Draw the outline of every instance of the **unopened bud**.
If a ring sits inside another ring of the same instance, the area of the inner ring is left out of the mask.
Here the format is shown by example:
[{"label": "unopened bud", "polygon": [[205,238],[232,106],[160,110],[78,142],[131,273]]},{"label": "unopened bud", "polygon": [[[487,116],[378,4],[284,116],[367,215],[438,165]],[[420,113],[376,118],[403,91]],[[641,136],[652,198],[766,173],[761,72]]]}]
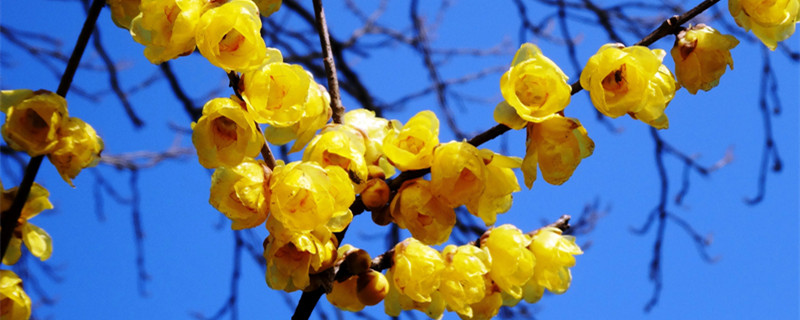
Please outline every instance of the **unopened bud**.
[{"label": "unopened bud", "polygon": [[384,180],[375,178],[368,180],[365,188],[361,194],[361,198],[364,204],[367,209],[372,210],[385,206],[389,199],[390,190],[389,187]]},{"label": "unopened bud", "polygon": [[357,286],[357,295],[359,300],[362,304],[370,306],[375,305],[382,301],[388,293],[389,289],[388,281],[382,273],[370,269],[368,272],[358,275]]}]

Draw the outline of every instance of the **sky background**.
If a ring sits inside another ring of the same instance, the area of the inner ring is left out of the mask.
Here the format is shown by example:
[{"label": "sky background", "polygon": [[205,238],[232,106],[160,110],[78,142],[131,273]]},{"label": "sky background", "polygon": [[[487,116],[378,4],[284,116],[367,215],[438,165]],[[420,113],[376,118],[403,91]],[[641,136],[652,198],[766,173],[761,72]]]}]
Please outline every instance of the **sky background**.
[{"label": "sky background", "polygon": [[[562,186],[551,186],[542,180],[514,195],[514,208],[498,217],[497,224],[511,223],[524,230],[534,230],[566,213],[577,217],[587,204],[596,203],[606,212],[593,231],[576,239],[586,250],[572,270],[572,286],[563,296],[547,295],[530,309],[538,319],[618,318],[623,319],[752,319],[756,318],[795,319],[799,318],[798,176],[798,136],[800,72],[784,51],[769,52],[782,108],[769,116],[783,171],[767,174],[765,200],[751,207],[744,200],[755,196],[765,138],[764,123],[759,107],[763,46],[748,36],[732,53],[736,69],[725,73],[718,88],[693,96],[681,89],[667,109],[671,127],[659,133],[669,143],[708,167],[732,151],[735,159],[727,166],[707,176],[690,173],[691,188],[681,204],[669,202],[667,210],[690,224],[701,235],[713,235],[713,243],[706,249],[718,262],[705,263],[688,233],[672,220],[667,222],[663,247],[663,290],[658,304],[649,314],[642,311],[654,288],[648,277],[656,228],[640,236],[630,230],[643,224],[659,200],[659,182],[654,159],[654,143],[647,125],[626,117],[609,120],[619,131],[613,131],[597,120],[586,91],[575,95],[565,113],[580,120],[597,146],[593,155],[582,162],[570,180]],[[61,281],[48,278],[41,264],[28,257],[26,266],[54,303],[36,308],[33,315],[46,319],[191,319],[197,314],[212,316],[226,301],[230,293],[235,241],[228,221],[207,203],[211,172],[201,167],[194,156],[165,161],[136,175],[139,194],[130,190],[131,172],[104,165],[82,172],[71,189],[46,160],[36,180],[50,191],[55,208],[31,220],[52,236],[55,250],[47,264]],[[162,77],[129,98],[145,126],[137,130],[125,115],[118,100],[110,93],[107,74],[92,68],[103,64],[90,44],[68,97],[70,114],[91,123],[105,141],[105,154],[115,155],[137,151],[164,151],[173,146],[191,147],[191,138],[173,128],[189,129],[190,120]],[[431,37],[433,48],[502,48],[502,55],[455,57],[440,69],[444,78],[455,78],[496,66],[508,66],[520,41],[516,8],[510,3],[457,1],[448,9]],[[348,63],[382,102],[390,102],[430,85],[420,56],[406,46],[369,48],[364,56],[345,56]],[[0,6],[0,23],[3,27],[45,34],[61,41],[61,51],[70,53],[86,15],[81,3],[73,1],[4,1]],[[260,266],[245,252],[238,292],[239,319],[289,319],[300,293],[282,294],[267,288]],[[498,72],[453,89],[459,96],[449,97],[460,128],[470,136],[495,125],[490,114],[501,99]],[[142,56],[143,47],[111,22],[108,10],[102,11],[98,24],[103,44],[117,64],[122,88],[130,88],[161,73]],[[2,34],[0,88],[56,89],[59,78]],[[211,97],[230,95],[225,74],[196,53],[170,63],[182,85],[199,106]],[[145,269],[150,278],[145,284],[146,297],[139,294],[132,206],[115,202],[97,183],[101,176],[124,198],[139,196]],[[356,217],[345,241],[376,255],[385,251],[384,235],[390,228],[373,226],[368,214]],[[593,23],[577,18],[570,20],[580,66],[608,39]],[[361,23],[338,1],[327,1],[326,12],[333,36],[346,39]],[[535,43],[575,81],[577,72],[571,65],[565,47],[528,35],[525,40]],[[428,108],[442,116],[433,95],[387,111],[384,116],[405,122],[411,115]],[[408,30],[408,1],[392,1],[379,21],[385,26]],[[497,151],[506,146],[512,156],[524,156],[524,131],[513,131],[483,146]],[[683,163],[669,154],[665,159],[671,200],[680,191]],[[5,158],[0,173],[5,188],[19,184],[21,171],[13,159]],[[555,9],[531,5],[528,16],[535,21],[555,13]],[[423,2],[419,14],[435,20],[439,1]],[[302,25],[282,11],[271,18],[288,27]],[[323,298],[313,318],[319,318],[319,310],[335,318],[335,311]],[[783,42],[794,52],[800,50],[800,35]],[[724,2],[717,5],[724,23],[733,24]],[[668,37],[650,47],[669,50],[674,38]],[[365,310],[374,317],[384,318],[382,304]],[[442,120],[441,142],[455,139]],[[347,95],[343,104],[350,109],[359,104]],[[267,231],[261,225],[254,231],[262,240]],[[375,8],[373,2],[361,1],[368,13]],[[629,45],[639,39],[626,33],[624,39]],[[75,93],[84,89],[96,102]],[[53,62],[57,70],[63,70],[64,62]],[[43,299],[29,288],[35,302]],[[669,55],[664,63],[674,70]],[[445,313],[445,319],[456,318],[454,313]],[[663,18],[678,13],[662,12]],[[650,18],[653,11],[641,11]]]}]

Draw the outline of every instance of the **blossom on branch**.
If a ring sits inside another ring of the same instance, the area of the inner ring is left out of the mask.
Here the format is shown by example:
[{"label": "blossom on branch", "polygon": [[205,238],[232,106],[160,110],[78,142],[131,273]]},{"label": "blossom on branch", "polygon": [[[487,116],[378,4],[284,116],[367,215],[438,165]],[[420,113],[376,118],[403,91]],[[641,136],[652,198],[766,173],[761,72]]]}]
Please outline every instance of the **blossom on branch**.
[{"label": "blossom on branch", "polygon": [[571,97],[571,87],[567,82],[568,78],[554,62],[542,54],[541,50],[536,46],[530,43],[524,43],[516,53],[510,69],[501,77],[500,86],[502,94],[508,104],[515,109],[521,118],[527,121],[540,122],[552,117],[555,113],[561,111],[569,104]]},{"label": "blossom on branch", "polygon": [[27,89],[19,90],[3,90],[0,99],[0,111],[6,114],[5,122],[0,130],[4,139],[12,149],[25,152],[32,157],[47,154],[53,151],[58,142],[58,131],[62,124],[68,118],[67,101],[59,95],[45,90],[32,91]]},{"label": "blossom on branch", "polygon": [[200,164],[207,168],[216,168],[222,166],[234,167],[247,157],[253,158],[257,156],[264,142],[262,135],[249,113],[245,110],[244,103],[236,97],[230,98],[216,98],[209,101],[203,107],[203,113],[197,123],[192,124],[192,141],[196,150]]},{"label": "blossom on branch", "polygon": [[131,21],[130,32],[134,40],[146,46],[144,52],[145,57],[153,64],[159,64],[172,59],[192,53],[196,47],[195,38],[195,30],[204,8],[205,0],[143,0],[139,6],[140,13]]},{"label": "blossom on branch", "polygon": [[754,35],[760,39],[769,49],[774,50],[777,48],[777,43],[787,39],[795,32],[796,25],[800,19],[800,0],[777,0],[773,1],[751,0],[728,0],[729,10],[736,23],[747,31],[752,31]]},{"label": "blossom on branch", "polygon": [[659,129],[667,129],[669,120],[663,112],[674,96],[677,87],[673,75],[662,63],[665,51],[661,49],[651,49],[641,46],[624,47],[620,44],[606,44],[601,47],[595,55],[590,58],[580,76],[580,83],[582,87],[590,92],[590,97],[596,109],[605,115],[614,118],[627,114],[652,126]]},{"label": "blossom on branch", "polygon": [[230,167],[224,166],[216,169],[212,177],[210,192],[209,203],[232,221],[232,230],[238,230],[257,226],[265,221],[269,212],[271,190],[268,186],[270,177],[272,172],[262,160],[255,160],[251,158],[244,158],[239,164]]},{"label": "blossom on branch", "polygon": [[[27,221],[45,210],[54,208],[52,204],[49,200],[49,191],[37,183],[34,183],[31,187],[29,195],[23,206],[21,213],[4,257],[2,259],[2,263],[9,265],[15,264],[21,256],[21,247],[23,242],[32,255],[39,258],[43,261],[49,259],[53,250],[52,245],[52,240],[47,232]],[[0,201],[0,212],[6,212],[11,206],[18,192],[18,187],[6,190],[4,190],[0,182],[0,192],[2,193]]]},{"label": "blossom on branch", "polygon": [[733,69],[733,60],[729,51],[737,46],[739,41],[731,35],[723,35],[717,30],[702,24],[681,31],[676,38],[675,45],[671,50],[671,55],[675,63],[675,73],[678,83],[692,94],[696,94],[698,90],[708,91],[717,86],[721,76],[725,73],[726,65]]}]

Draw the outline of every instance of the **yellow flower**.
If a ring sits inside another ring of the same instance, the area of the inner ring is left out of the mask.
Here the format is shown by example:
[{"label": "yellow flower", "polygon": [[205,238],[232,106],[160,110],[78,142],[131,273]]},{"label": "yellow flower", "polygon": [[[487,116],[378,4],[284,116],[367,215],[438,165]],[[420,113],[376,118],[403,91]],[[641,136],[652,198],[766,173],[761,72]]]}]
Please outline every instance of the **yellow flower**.
[{"label": "yellow flower", "polygon": [[32,157],[49,153],[55,148],[58,141],[58,130],[68,116],[67,103],[63,97],[49,91],[41,90],[35,92],[26,89],[3,91],[0,97],[0,111],[6,113],[6,119],[2,127],[2,135],[7,144],[13,149],[26,152]]},{"label": "yellow flower", "polygon": [[522,287],[533,275],[536,258],[531,251],[527,249],[532,239],[527,235],[523,234],[519,229],[509,224],[505,224],[491,229],[480,239],[480,247],[490,255],[493,266],[489,272],[489,276],[502,291],[517,299],[521,298],[523,293]]},{"label": "yellow flower", "polygon": [[303,289],[309,286],[310,282],[309,274],[315,274],[333,266],[337,256],[336,248],[338,244],[335,236],[325,228],[317,228],[316,230],[303,232],[284,232],[277,234],[271,233],[265,241],[264,257],[267,263],[266,280],[270,288],[290,292]]},{"label": "yellow flower", "polygon": [[151,63],[156,64],[192,53],[195,47],[195,29],[200,18],[205,1],[201,0],[143,0],[139,6],[140,13],[131,21],[130,32],[136,42],[145,45],[144,55]]},{"label": "yellow flower", "polygon": [[264,17],[268,17],[279,10],[282,4],[282,0],[253,0],[257,6],[260,14]]},{"label": "yellow flower", "polygon": [[476,147],[466,142],[457,142],[453,141],[441,145],[435,148],[431,168],[431,191],[447,206],[454,208],[466,203],[480,196],[484,189],[487,178],[487,172],[484,161]]},{"label": "yellow flower", "polygon": [[68,117],[56,134],[59,136],[58,142],[52,153],[48,154],[48,158],[55,167],[63,179],[69,184],[74,187],[72,181],[80,172],[84,168],[96,166],[100,159],[100,154],[104,148],[104,143],[92,127],[80,119],[73,117]]},{"label": "yellow flower", "polygon": [[511,68],[502,75],[500,82],[501,93],[509,105],[514,108],[521,118],[527,121],[539,122],[547,119],[557,112],[561,111],[569,104],[571,96],[571,87],[567,82],[568,78],[556,64],[544,55],[538,47],[530,43],[524,43],[515,55]]},{"label": "yellow flower", "polygon": [[389,290],[384,300],[384,310],[387,315],[395,317],[399,316],[400,312],[406,310],[417,310],[425,313],[431,319],[441,319],[446,307],[446,304],[439,291],[433,291],[430,296],[430,301],[417,301],[413,300],[408,296],[400,292],[400,288],[391,280],[394,276],[391,268],[386,274],[386,278],[390,279],[389,284]]},{"label": "yellow flower", "polygon": [[444,268],[444,262],[439,252],[413,238],[409,238],[395,245],[393,259],[394,263],[390,269],[393,275],[389,278],[392,285],[396,287],[399,293],[408,297],[413,301],[422,302],[432,302],[431,296],[440,287],[441,274]]},{"label": "yellow flower", "polygon": [[314,92],[319,90],[311,75],[298,65],[292,65],[280,62],[274,62],[265,65],[257,70],[251,71],[243,74],[240,84],[244,100],[247,102],[247,108],[257,122],[264,123],[279,127],[288,127],[294,125],[302,119],[306,110],[305,106]]},{"label": "yellow flower", "polygon": [[313,162],[293,162],[286,165],[279,165],[275,167],[270,183],[271,194],[270,199],[270,207],[272,211],[272,217],[283,224],[287,229],[295,231],[308,231],[313,230],[322,225],[326,225],[334,232],[340,231],[347,226],[352,218],[352,213],[349,208],[355,198],[353,187],[346,172],[338,166],[331,166],[324,168]]},{"label": "yellow flower", "polygon": [[537,164],[541,169],[543,178],[550,184],[559,185],[567,181],[583,158],[590,156],[594,148],[594,143],[588,136],[587,132],[577,119],[559,116],[541,123],[529,123],[527,130],[526,153],[521,166],[525,179],[525,183],[529,190],[536,179]]},{"label": "yellow flower", "polygon": [[263,145],[264,141],[260,131],[250,116],[246,111],[241,100],[234,98],[216,98],[207,102],[203,109],[203,114],[196,124],[192,124],[192,141],[196,149],[200,164],[207,168],[216,168],[222,166],[234,167],[246,157],[256,157]]},{"label": "yellow flower", "polygon": [[512,204],[512,193],[521,190],[515,174],[512,168],[519,168],[522,164],[522,159],[515,157],[509,157],[497,154],[487,149],[481,149],[480,152],[484,162],[486,163],[487,178],[485,182],[485,188],[479,197],[473,197],[467,203],[467,208],[470,213],[482,219],[487,227],[495,223],[497,214],[507,212],[510,208]]},{"label": "yellow flower", "polygon": [[269,212],[270,189],[268,185],[271,172],[263,161],[245,157],[238,165],[229,167],[224,166],[216,169],[212,177],[210,192],[209,203],[232,221],[232,230],[238,230],[257,226],[265,221]]},{"label": "yellow flower", "polygon": [[[21,255],[21,245],[24,243],[33,256],[40,258],[43,261],[50,258],[52,251],[52,241],[50,236],[42,229],[27,221],[42,212],[41,211],[54,208],[49,199],[49,192],[43,187],[37,183],[33,183],[28,198],[25,203],[22,210],[12,237],[8,245],[7,251],[1,262],[7,265],[12,265],[16,263]],[[10,208],[17,193],[17,187],[3,191],[1,183],[0,185],[0,191],[2,191],[2,198],[0,202],[0,212],[4,212]]]},{"label": "yellow flower", "polygon": [[364,156],[366,149],[364,136],[356,129],[347,125],[333,125],[324,129],[320,134],[313,138],[304,152],[302,161],[313,161],[324,167],[331,166],[338,166],[347,172],[355,187],[355,192],[360,193],[366,185],[368,174],[368,169]]},{"label": "yellow flower", "polygon": [[29,297],[25,292],[22,286],[22,281],[13,271],[7,270],[0,270],[0,306],[2,306],[2,311],[0,311],[0,319],[6,320],[26,320],[30,318],[31,314],[31,301]]},{"label": "yellow flower", "polygon": [[441,202],[439,198],[433,196],[430,182],[421,178],[405,181],[390,204],[390,213],[400,228],[408,229],[414,238],[425,244],[434,245],[444,243],[449,237],[456,220],[455,211]]},{"label": "yellow flower", "polygon": [[302,150],[316,134],[319,129],[323,128],[331,117],[332,113],[330,106],[330,96],[323,86],[317,84],[315,88],[313,85],[309,88],[309,97],[304,107],[304,111],[303,115],[299,121],[291,126],[287,127],[269,126],[263,131],[268,142],[278,145],[283,145],[293,140],[295,141],[288,152],[293,153]]},{"label": "yellow flower", "polygon": [[106,1],[111,11],[111,17],[114,23],[119,27],[125,29],[129,29],[131,25],[131,21],[140,13],[139,7],[141,0],[108,0]]},{"label": "yellow flower", "polygon": [[742,27],[747,31],[752,30],[755,35],[768,47],[772,50],[775,50],[778,42],[788,39],[794,32],[797,24],[800,19],[800,0],[775,0],[771,1],[751,0],[729,0],[728,4],[730,12],[738,25]]},{"label": "yellow flower", "polygon": [[[430,167],[434,149],[439,143],[438,135],[439,131],[439,120],[433,112],[428,110],[424,110],[415,115],[403,126],[398,130],[387,134],[383,142],[383,152],[394,166],[402,171],[421,169]],[[395,123],[391,126],[396,129],[400,127],[399,123]]]},{"label": "yellow flower", "polygon": [[566,292],[570,285],[571,281],[571,274],[569,268],[575,265],[575,260],[574,255],[578,255],[583,253],[575,242],[575,238],[571,236],[562,236],[561,230],[553,227],[546,227],[536,231],[532,238],[529,248],[536,257],[536,263],[533,276],[530,281],[554,293],[559,294]]},{"label": "yellow flower", "polygon": [[718,85],[720,77],[725,73],[726,64],[733,70],[733,61],[729,50],[737,46],[739,41],[731,35],[723,35],[717,30],[703,24],[700,24],[680,32],[676,38],[675,44],[671,51],[671,55],[675,63],[675,73],[678,83],[692,94],[696,94],[699,89],[707,91]]},{"label": "yellow flower", "polygon": [[473,245],[463,245],[461,246],[449,245],[443,249],[442,254],[445,267],[441,275],[442,280],[439,290],[449,309],[465,316],[472,317],[473,313],[472,309],[470,305],[480,302],[486,296],[484,276],[489,272],[491,265],[491,258],[486,252]]},{"label": "yellow flower", "polygon": [[197,46],[202,55],[208,59],[212,64],[223,69],[227,72],[233,71],[244,72],[257,69],[269,62],[282,61],[279,50],[267,48],[260,33],[262,26],[257,7],[252,0],[231,0],[218,7],[212,8],[203,13],[197,26],[196,35]]},{"label": "yellow flower", "polygon": [[596,109],[605,115],[614,118],[628,114],[660,129],[666,128],[668,123],[663,111],[674,96],[676,85],[673,75],[661,62],[666,53],[660,49],[651,50],[642,46],[623,47],[619,44],[606,44],[600,48],[596,54],[590,58],[581,74],[580,83],[583,88],[589,91],[591,99]]},{"label": "yellow flower", "polygon": [[383,154],[383,142],[386,136],[393,131],[392,123],[386,119],[375,116],[375,112],[365,109],[356,109],[346,112],[343,118],[343,123],[357,128],[363,132],[367,138],[366,143],[367,149],[365,156],[368,164],[379,165],[385,172],[385,176],[393,176],[395,172],[393,167],[386,161],[386,157]]},{"label": "yellow flower", "polygon": [[499,288],[489,279],[485,279],[484,289],[485,295],[482,300],[479,301],[470,305],[471,314],[457,313],[460,318],[466,320],[488,320],[494,318],[499,312],[500,307],[503,306],[503,297]]}]

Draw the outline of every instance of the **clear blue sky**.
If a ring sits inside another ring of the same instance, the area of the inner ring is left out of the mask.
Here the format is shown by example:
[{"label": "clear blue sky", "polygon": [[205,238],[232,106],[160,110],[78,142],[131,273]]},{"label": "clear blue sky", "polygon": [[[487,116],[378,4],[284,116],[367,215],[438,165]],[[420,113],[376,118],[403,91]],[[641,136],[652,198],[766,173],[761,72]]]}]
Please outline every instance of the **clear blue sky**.
[{"label": "clear blue sky", "polygon": [[[755,195],[764,140],[763,120],[758,105],[763,45],[744,38],[733,52],[735,69],[726,73],[716,89],[693,96],[681,89],[667,110],[671,128],[661,132],[664,140],[709,166],[733,149],[734,162],[706,177],[691,173],[691,189],[680,206],[670,201],[668,211],[688,222],[698,233],[714,235],[708,253],[721,259],[712,265],[702,261],[690,236],[673,221],[667,223],[663,251],[663,290],[658,304],[649,315],[642,312],[654,286],[647,280],[656,228],[642,236],[630,233],[631,228],[640,226],[658,202],[659,182],[654,162],[654,144],[646,124],[624,117],[610,121],[623,131],[614,134],[596,120],[586,92],[575,95],[566,115],[579,118],[596,144],[595,154],[583,161],[571,179],[563,186],[551,186],[539,179],[532,189],[515,194],[513,210],[498,217],[498,223],[512,223],[528,231],[563,214],[578,215],[586,204],[596,201],[609,211],[590,234],[578,238],[578,244],[591,244],[573,269],[573,287],[562,296],[548,295],[532,307],[537,318],[700,319],[798,319],[798,311],[798,211],[798,145],[800,71],[781,50],[769,54],[776,74],[782,112],[770,118],[784,170],[767,176],[765,201],[753,207],[742,200]],[[128,172],[104,166],[81,173],[73,190],[65,184],[47,161],[36,180],[50,190],[55,209],[31,221],[49,232],[55,242],[52,258],[46,262],[63,280],[52,282],[31,258],[28,266],[55,303],[35,310],[36,317],[60,319],[187,319],[195,313],[211,316],[228,298],[233,258],[233,235],[226,220],[207,203],[210,174],[192,155],[182,160],[166,161],[139,174],[145,265],[151,280],[146,283],[147,297],[139,296],[131,208],[104,196],[104,220],[96,215],[95,177],[101,175],[124,197],[131,197]],[[146,127],[135,130],[110,92],[105,72],[79,69],[74,85],[98,99],[94,103],[72,91],[68,96],[70,115],[81,117],[99,131],[110,155],[145,150],[167,150],[178,138],[180,146],[191,147],[190,137],[177,134],[169,126],[189,128],[188,117],[162,78],[129,98]],[[498,56],[455,58],[441,69],[444,78],[458,77],[498,65],[508,65],[519,42],[517,14],[512,4],[459,2],[449,9],[432,39],[434,48],[489,48],[505,42],[506,53]],[[348,62],[381,100],[388,102],[428,86],[428,74],[421,67],[421,58],[407,47],[369,49],[368,56],[347,56]],[[70,52],[85,17],[83,7],[76,1],[3,1],[0,13],[2,26],[46,34],[62,42],[62,52]],[[238,308],[240,319],[288,318],[293,309],[283,295],[268,288],[257,264],[248,254],[243,255]],[[498,73],[456,88],[462,98],[449,97],[462,130],[472,135],[494,125],[491,114],[500,98]],[[106,10],[100,16],[101,39],[120,68],[121,85],[127,89],[161,72],[142,56],[143,47],[133,41],[126,31],[114,27]],[[2,35],[0,88],[56,89],[58,78]],[[171,63],[187,93],[201,105],[211,90],[218,90],[215,96],[229,96],[225,74],[196,54]],[[386,249],[381,237],[388,227],[375,227],[366,215],[357,217],[345,241],[377,255]],[[595,26],[572,21],[571,31],[578,41],[577,54],[581,66],[607,39]],[[345,39],[359,23],[336,1],[328,1],[327,14],[334,36]],[[380,22],[399,29],[409,27],[407,1],[393,1]],[[540,45],[543,51],[576,81],[565,48],[540,39],[526,39]],[[430,109],[442,115],[431,95],[385,115],[403,121],[422,109]],[[485,145],[497,151],[506,142],[512,155],[523,156],[524,131],[518,131]],[[683,165],[676,157],[666,156],[670,200],[679,192]],[[535,21],[555,13],[555,9],[532,7],[528,16]],[[102,65],[91,44],[83,60],[89,67]],[[420,13],[432,21],[439,3],[427,1]],[[9,188],[21,179],[2,170],[3,185]],[[800,49],[800,36],[795,35],[784,43],[796,52]],[[279,13],[273,19],[292,27],[299,24]],[[732,24],[725,2],[719,4],[725,22]],[[657,42],[653,47],[670,49],[672,38]],[[323,299],[319,307],[331,316],[334,309]],[[453,139],[452,133],[443,127],[441,141]],[[381,305],[366,310],[381,319]],[[1,164],[20,173],[12,160]],[[263,238],[267,231],[259,226],[255,232]],[[345,96],[345,107],[358,105]],[[299,292],[287,296],[296,304]],[[625,35],[628,44],[639,39]],[[53,62],[60,71],[64,64]]]}]

